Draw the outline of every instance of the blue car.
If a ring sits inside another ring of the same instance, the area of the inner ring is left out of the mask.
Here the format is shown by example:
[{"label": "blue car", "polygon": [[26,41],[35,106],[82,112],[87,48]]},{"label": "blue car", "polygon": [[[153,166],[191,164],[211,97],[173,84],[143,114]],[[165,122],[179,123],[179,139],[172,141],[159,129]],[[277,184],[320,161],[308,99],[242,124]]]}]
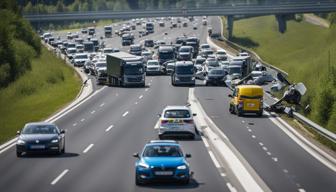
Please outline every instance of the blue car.
[{"label": "blue car", "polygon": [[191,174],[188,162],[187,163],[186,158],[190,158],[192,156],[189,154],[183,155],[180,145],[176,141],[168,140],[153,140],[146,144],[141,154],[135,153],[133,156],[139,159],[135,162],[135,181],[136,185],[140,185],[145,184],[152,181],[176,181],[184,184],[188,184],[191,178]]}]

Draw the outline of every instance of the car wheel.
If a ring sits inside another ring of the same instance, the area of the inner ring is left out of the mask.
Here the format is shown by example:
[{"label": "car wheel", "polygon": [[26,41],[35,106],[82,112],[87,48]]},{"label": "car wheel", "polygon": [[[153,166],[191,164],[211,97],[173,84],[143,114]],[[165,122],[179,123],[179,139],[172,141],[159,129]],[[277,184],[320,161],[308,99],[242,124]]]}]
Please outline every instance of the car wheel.
[{"label": "car wheel", "polygon": [[187,180],[183,180],[182,183],[184,185],[188,185],[190,183],[190,179],[185,179]]},{"label": "car wheel", "polygon": [[66,153],[65,152],[65,142],[64,145],[61,151],[62,154]]},{"label": "car wheel", "polygon": [[230,105],[229,110],[230,113],[232,114],[236,113],[235,112],[232,105]]},{"label": "car wheel", "polygon": [[16,152],[16,156],[18,157],[22,157],[22,153],[17,151]]},{"label": "car wheel", "polygon": [[144,184],[141,180],[136,174],[135,176],[135,184],[139,186]]}]

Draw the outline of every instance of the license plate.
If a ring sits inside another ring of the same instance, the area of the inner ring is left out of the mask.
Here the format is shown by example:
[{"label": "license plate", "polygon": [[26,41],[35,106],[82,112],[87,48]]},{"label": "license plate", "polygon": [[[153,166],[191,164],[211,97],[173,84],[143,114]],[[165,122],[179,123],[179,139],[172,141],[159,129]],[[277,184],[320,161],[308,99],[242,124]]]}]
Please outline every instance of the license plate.
[{"label": "license plate", "polygon": [[248,103],[249,108],[250,107],[254,107],[256,105],[253,103]]},{"label": "license plate", "polygon": [[156,171],[155,174],[156,175],[166,176],[169,175],[173,175],[173,172],[171,171]]},{"label": "license plate", "polygon": [[45,149],[45,146],[43,145],[33,145],[29,147],[32,149]]}]

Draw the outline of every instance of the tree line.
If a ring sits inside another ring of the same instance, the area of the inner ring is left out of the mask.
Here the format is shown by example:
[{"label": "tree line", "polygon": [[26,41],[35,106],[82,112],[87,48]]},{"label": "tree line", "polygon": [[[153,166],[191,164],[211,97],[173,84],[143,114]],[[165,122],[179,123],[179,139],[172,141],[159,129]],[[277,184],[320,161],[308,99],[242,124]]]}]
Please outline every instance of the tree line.
[{"label": "tree line", "polygon": [[10,83],[18,78],[27,71],[31,69],[31,62],[32,58],[38,56],[41,51],[41,45],[39,37],[36,35],[28,21],[22,18],[19,13],[19,8],[16,2],[11,0],[1,0],[0,3],[0,70],[0,88],[8,86]]}]

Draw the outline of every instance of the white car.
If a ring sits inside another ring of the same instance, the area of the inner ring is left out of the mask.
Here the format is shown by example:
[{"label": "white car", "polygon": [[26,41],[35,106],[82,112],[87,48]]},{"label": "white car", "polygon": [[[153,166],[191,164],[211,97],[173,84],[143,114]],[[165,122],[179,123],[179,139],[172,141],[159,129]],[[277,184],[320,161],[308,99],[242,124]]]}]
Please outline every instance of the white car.
[{"label": "white car", "polygon": [[147,61],[146,74],[149,75],[158,75],[162,73],[162,67],[159,63],[158,60],[149,60]]},{"label": "white car", "polygon": [[162,139],[166,136],[186,136],[190,137],[194,139],[197,134],[198,136],[198,131],[194,122],[193,117],[197,115],[192,113],[189,107],[185,106],[167,106],[159,116],[160,116],[158,131],[158,135],[160,139]]},{"label": "white car", "polygon": [[227,54],[225,50],[219,50],[216,52],[216,56],[217,60],[222,61],[226,61],[227,59]]}]

